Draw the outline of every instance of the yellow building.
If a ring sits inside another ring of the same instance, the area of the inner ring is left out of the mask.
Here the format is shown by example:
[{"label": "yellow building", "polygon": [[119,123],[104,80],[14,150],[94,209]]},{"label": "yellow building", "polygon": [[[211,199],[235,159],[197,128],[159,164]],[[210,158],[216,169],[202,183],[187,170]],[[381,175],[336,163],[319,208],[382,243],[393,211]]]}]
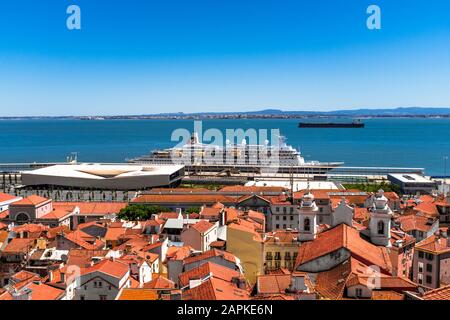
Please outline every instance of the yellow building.
[{"label": "yellow building", "polygon": [[298,231],[286,230],[278,230],[266,234],[264,241],[264,261],[265,271],[270,271],[284,268],[292,271],[296,260],[300,244],[298,240]]},{"label": "yellow building", "polygon": [[251,285],[255,284],[258,276],[264,274],[263,240],[262,235],[255,231],[255,227],[253,223],[242,219],[237,219],[236,221],[228,225],[227,230],[227,251],[233,254],[239,259],[244,270],[244,273],[247,280]]}]

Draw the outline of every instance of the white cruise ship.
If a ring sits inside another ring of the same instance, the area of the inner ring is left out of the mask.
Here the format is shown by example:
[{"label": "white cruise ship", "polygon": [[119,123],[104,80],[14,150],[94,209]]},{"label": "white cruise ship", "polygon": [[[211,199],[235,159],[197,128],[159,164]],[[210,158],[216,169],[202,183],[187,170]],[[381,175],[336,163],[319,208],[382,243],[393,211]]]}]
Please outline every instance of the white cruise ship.
[{"label": "white cruise ship", "polygon": [[199,142],[198,135],[193,133],[189,142],[183,146],[161,150],[152,151],[149,155],[141,156],[127,161],[131,163],[146,164],[184,164],[187,170],[222,171],[226,169],[231,169],[243,172],[256,172],[263,168],[276,167],[278,172],[285,173],[290,172],[315,174],[324,173],[336,167],[341,166],[344,162],[331,162],[305,161],[298,150],[287,144],[284,137],[279,137],[278,145],[272,145],[266,140],[264,145],[256,145],[248,144],[245,138],[240,144],[231,144],[228,140],[224,147],[216,146]]}]

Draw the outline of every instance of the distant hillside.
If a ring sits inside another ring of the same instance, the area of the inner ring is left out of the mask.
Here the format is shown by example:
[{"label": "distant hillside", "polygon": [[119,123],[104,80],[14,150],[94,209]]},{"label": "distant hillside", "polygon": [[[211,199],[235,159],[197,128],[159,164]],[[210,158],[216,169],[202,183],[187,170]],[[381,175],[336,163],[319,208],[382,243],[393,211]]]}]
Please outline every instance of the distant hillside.
[{"label": "distant hillside", "polygon": [[19,117],[0,117],[0,119],[62,119],[102,120],[107,119],[111,120],[118,119],[195,119],[208,118],[229,119],[246,117],[251,118],[293,118],[316,117],[409,117],[432,117],[437,116],[450,117],[450,108],[407,107],[387,109],[364,109],[346,110],[324,111],[285,111],[278,109],[267,109],[256,111],[230,112],[218,112],[186,113],[182,112],[174,113],[142,114],[143,115],[117,115],[111,116],[103,115],[81,116],[41,116]]},{"label": "distant hillside", "polygon": [[401,116],[450,116],[450,108],[438,108],[416,107],[400,107],[402,108],[388,109],[363,109],[347,110],[325,111],[285,111],[278,109],[268,109],[256,111],[232,112],[217,112],[195,113],[171,113],[157,114],[163,116],[199,116],[201,115],[206,116],[235,115],[239,115],[266,116],[270,115],[277,116],[287,115],[296,116],[349,116],[353,117],[362,116],[392,116],[390,117]]}]

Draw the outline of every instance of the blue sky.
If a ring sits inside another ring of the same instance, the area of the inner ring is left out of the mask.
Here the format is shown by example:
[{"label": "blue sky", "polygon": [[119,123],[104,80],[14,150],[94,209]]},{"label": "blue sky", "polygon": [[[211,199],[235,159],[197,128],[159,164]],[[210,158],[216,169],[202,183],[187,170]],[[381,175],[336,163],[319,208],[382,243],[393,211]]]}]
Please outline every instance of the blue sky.
[{"label": "blue sky", "polygon": [[[370,107],[424,106],[450,106],[450,1],[446,0],[333,0],[129,0],[125,1],[87,0],[1,0],[0,5],[0,116],[43,115],[143,114],[165,112],[236,111],[276,108],[287,110],[327,110]],[[382,12],[382,29],[374,31],[366,29],[366,8],[371,4],[380,5]],[[69,31],[66,27],[66,9],[72,3],[81,7],[82,30]]]}]

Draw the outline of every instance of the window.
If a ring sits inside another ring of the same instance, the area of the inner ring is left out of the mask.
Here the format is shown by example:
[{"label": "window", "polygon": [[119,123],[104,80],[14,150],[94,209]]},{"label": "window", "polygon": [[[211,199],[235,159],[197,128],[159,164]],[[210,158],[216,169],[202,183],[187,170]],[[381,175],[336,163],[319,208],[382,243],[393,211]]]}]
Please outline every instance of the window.
[{"label": "window", "polygon": [[16,217],[16,221],[19,225],[27,223],[29,220],[29,216],[25,213],[19,213]]},{"label": "window", "polygon": [[310,231],[311,229],[310,223],[310,219],[309,218],[305,218],[304,221],[304,231]]},{"label": "window", "polygon": [[434,257],[432,254],[428,253],[426,253],[426,259],[430,261],[432,261]]},{"label": "window", "polygon": [[285,216],[283,216],[283,221],[286,221],[287,219],[287,217]]},{"label": "window", "polygon": [[421,251],[418,252],[418,257],[420,258],[424,258],[424,253]]},{"label": "window", "polygon": [[426,279],[427,284],[431,284],[432,282],[432,277],[428,275],[427,274]]},{"label": "window", "polygon": [[383,221],[379,221],[377,225],[378,227],[378,235],[383,235],[384,233],[384,228],[385,230],[384,223]]},{"label": "window", "polygon": [[286,207],[283,207],[283,213],[286,213]]},{"label": "window", "polygon": [[423,236],[423,232],[421,231],[418,232],[420,238],[424,237]]},{"label": "window", "polygon": [[279,224],[276,224],[276,229],[279,229]]},{"label": "window", "polygon": [[356,297],[362,297],[362,289],[360,288],[356,288],[355,293],[356,293]]},{"label": "window", "polygon": [[275,220],[276,218],[277,222],[279,220],[279,216],[276,216]]},{"label": "window", "polygon": [[103,284],[100,280],[98,283],[98,287],[101,288],[102,288],[102,284]]},{"label": "window", "polygon": [[279,212],[280,210],[280,208],[278,207],[276,207],[276,212]]},{"label": "window", "polygon": [[319,207],[319,212],[322,213],[323,213],[323,207]]},{"label": "window", "polygon": [[427,264],[426,269],[427,272],[432,272],[432,268],[433,270],[432,265],[433,264]]},{"label": "window", "polygon": [[283,224],[283,229],[286,229],[286,224]]},{"label": "window", "polygon": [[275,260],[281,260],[281,253],[279,252],[275,252]]},{"label": "window", "polygon": [[423,272],[423,264],[424,263],[420,262],[418,264],[418,272],[421,273]]},{"label": "window", "polygon": [[80,300],[85,300],[85,296],[84,295],[80,295]]},{"label": "window", "polygon": [[105,295],[99,295],[99,300],[103,301],[107,300],[107,296]]},{"label": "window", "polygon": [[418,282],[419,284],[423,284],[423,278],[422,274],[418,274]]},{"label": "window", "polygon": [[290,217],[291,222],[292,221],[293,221],[294,218],[292,214]]},{"label": "window", "polygon": [[290,207],[290,213],[293,213],[293,207]]}]

